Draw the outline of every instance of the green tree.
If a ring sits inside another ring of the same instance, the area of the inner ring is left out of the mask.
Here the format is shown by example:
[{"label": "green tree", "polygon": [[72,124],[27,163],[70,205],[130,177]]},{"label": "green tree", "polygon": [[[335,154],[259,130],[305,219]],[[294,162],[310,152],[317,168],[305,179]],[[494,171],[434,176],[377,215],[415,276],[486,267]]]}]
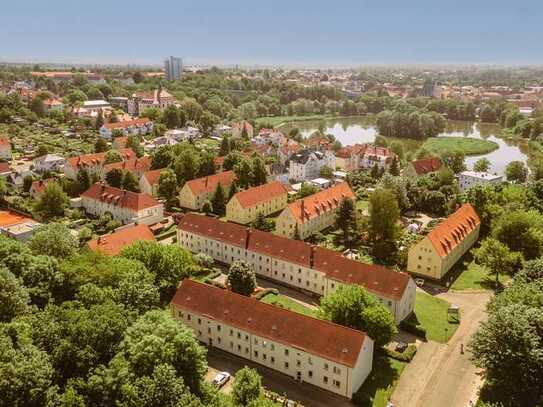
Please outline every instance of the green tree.
[{"label": "green tree", "polygon": [[538,212],[534,210],[527,211],[519,210],[504,212],[499,218],[494,221],[493,227],[492,236],[509,247],[513,251],[521,252],[526,260],[530,260],[539,257],[543,254],[543,216]]},{"label": "green tree", "polygon": [[333,177],[333,170],[331,167],[327,166],[323,166],[320,170],[319,174],[321,178],[332,179]]},{"label": "green tree", "polygon": [[49,152],[49,150],[47,146],[43,144],[40,144],[38,147],[36,154],[36,156],[41,157],[47,155]]},{"label": "green tree", "polygon": [[241,161],[237,163],[234,167],[234,171],[236,175],[237,181],[240,188],[244,189],[248,188],[251,184],[253,179],[253,170],[250,161],[246,159],[242,159]]},{"label": "green tree", "polygon": [[236,261],[230,265],[227,281],[229,285],[233,292],[247,296],[250,296],[254,291],[256,287],[256,276],[254,271],[249,265],[244,262],[240,261]]},{"label": "green tree", "polygon": [[123,180],[123,175],[124,175],[122,170],[118,168],[114,168],[107,173],[105,179],[108,184],[109,185],[116,188],[121,188],[121,187]]},{"label": "green tree", "polygon": [[215,174],[215,157],[212,153],[208,152],[204,152],[200,155],[198,175],[200,177],[207,176]]},{"label": "green tree", "polygon": [[340,204],[339,209],[336,216],[335,223],[335,228],[341,230],[343,234],[343,242],[345,246],[351,247],[352,241],[356,238],[358,230],[357,221],[355,212],[355,208],[353,200],[348,198],[343,198]]},{"label": "green tree", "polygon": [[202,211],[206,216],[211,214],[213,211],[212,203],[208,200],[207,200],[203,203],[202,207]]},{"label": "green tree", "polygon": [[227,171],[229,170],[233,170],[235,166],[239,163],[244,159],[239,152],[235,151],[231,151],[230,153],[225,156],[225,159],[223,165],[223,170]]},{"label": "green tree", "polygon": [[72,234],[70,229],[66,225],[59,223],[50,223],[39,227],[34,232],[29,242],[29,249],[36,255],[42,254],[62,259],[67,258],[74,254],[78,247],[78,239]]},{"label": "green tree", "polygon": [[219,152],[219,156],[225,156],[230,153],[231,149],[230,142],[230,140],[228,136],[224,136],[221,141]]},{"label": "green tree", "polygon": [[390,191],[386,189],[377,189],[369,196],[369,216],[370,214],[369,224],[370,234],[371,238],[374,242],[380,240],[390,241],[394,240],[397,234],[398,230],[397,224],[399,220],[400,212],[396,196]]},{"label": "green tree", "polygon": [[311,183],[307,182],[302,182],[302,184],[298,193],[298,195],[300,199],[314,194],[318,192],[319,192],[319,188],[315,185]]},{"label": "green tree", "polygon": [[104,119],[101,111],[100,111],[97,116],[95,120],[95,122],[94,126],[96,130],[99,130],[104,124]]},{"label": "green tree", "polygon": [[253,175],[252,185],[257,186],[265,184],[267,181],[267,171],[264,160],[260,157],[253,157],[252,164],[252,177]]},{"label": "green tree", "polygon": [[446,167],[441,167],[439,171],[438,172],[438,178],[440,186],[449,185],[453,185],[455,180],[455,175],[454,173],[450,168]]},{"label": "green tree", "polygon": [[26,289],[15,276],[15,275],[5,268],[0,266],[0,322],[8,322],[18,315],[24,314],[30,310],[28,305],[30,301],[29,293]]},{"label": "green tree", "polygon": [[165,110],[164,108],[162,119],[164,123],[168,129],[174,129],[180,126],[179,114],[178,111],[177,107],[173,106],[168,106]]},{"label": "green tree", "polygon": [[342,285],[334,293],[324,296],[321,300],[319,308],[319,314],[324,318],[331,321],[348,327],[366,332],[375,342],[376,346],[380,347],[387,344],[397,332],[397,330],[394,318],[390,312],[385,306],[381,304],[377,298],[367,292],[363,287],[355,285]]},{"label": "green tree", "polygon": [[170,169],[166,169],[161,172],[159,177],[158,184],[158,192],[159,196],[160,196],[168,201],[175,197],[177,189],[177,178],[174,172]]},{"label": "green tree", "polygon": [[139,137],[135,135],[129,135],[127,139],[126,146],[126,148],[131,148],[135,153],[138,158],[143,157],[144,153],[144,149],[142,145],[141,144]]},{"label": "green tree", "polygon": [[198,156],[195,152],[190,149],[186,149],[179,155],[175,161],[174,169],[178,182],[186,182],[196,178],[198,174],[199,170]]},{"label": "green tree", "polygon": [[490,161],[486,158],[482,157],[484,158],[481,158],[474,163],[473,170],[479,172],[486,172],[490,169],[491,165]]},{"label": "green tree", "polygon": [[444,165],[448,167],[455,173],[460,173],[466,169],[465,162],[465,154],[460,150],[456,150],[452,151],[446,150],[441,155],[441,159]]},{"label": "green tree", "polygon": [[97,153],[106,152],[109,148],[107,143],[105,139],[101,137],[99,137],[96,142],[94,146],[94,151]]},{"label": "green tree", "polygon": [[226,198],[225,195],[224,190],[221,183],[218,183],[212,197],[211,202],[213,210],[214,213],[221,216],[224,215],[226,209],[225,202]]},{"label": "green tree", "polygon": [[121,187],[126,190],[134,192],[139,192],[139,183],[135,175],[130,171],[124,171]]},{"label": "green tree", "polygon": [[120,152],[116,150],[108,150],[106,154],[104,160],[104,164],[108,164],[123,161],[123,158]]},{"label": "green tree", "polygon": [[68,197],[58,183],[54,182],[48,182],[34,206],[34,211],[39,214],[39,216],[45,219],[49,219],[64,216],[64,211],[68,205]]},{"label": "green tree", "polygon": [[474,250],[474,257],[478,263],[485,266],[489,271],[491,273],[495,275],[495,281],[496,287],[500,287],[499,276],[501,274],[506,274],[513,275],[520,267],[522,263],[522,259],[518,252],[511,252],[509,248],[506,245],[491,237],[486,239],[482,242],[480,247]]},{"label": "green tree", "polygon": [[512,182],[523,183],[527,180],[528,174],[528,169],[522,161],[511,161],[506,167],[505,173],[507,180]]},{"label": "green tree", "polygon": [[151,167],[153,169],[159,169],[168,167],[174,161],[174,157],[171,150],[168,146],[161,146],[156,150],[152,156],[152,160]]},{"label": "green tree", "polygon": [[230,186],[227,198],[227,202],[229,202],[232,198],[238,191],[237,181],[236,183],[235,179]]},{"label": "green tree", "polygon": [[400,174],[400,167],[398,158],[395,156],[394,156],[391,162],[389,169],[390,174],[394,176],[399,176]]},{"label": "green tree", "polygon": [[261,378],[256,370],[245,367],[237,371],[234,378],[234,384],[232,388],[232,397],[233,401],[236,406],[248,406],[252,403],[260,399],[262,394],[262,389]]}]

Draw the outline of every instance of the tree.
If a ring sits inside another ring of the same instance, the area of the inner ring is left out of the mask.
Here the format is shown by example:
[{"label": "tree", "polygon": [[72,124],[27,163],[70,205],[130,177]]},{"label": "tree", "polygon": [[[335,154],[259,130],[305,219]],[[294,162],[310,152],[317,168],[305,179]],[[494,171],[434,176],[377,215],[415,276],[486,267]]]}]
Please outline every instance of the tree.
[{"label": "tree", "polygon": [[0,322],[8,322],[18,315],[24,314],[30,310],[28,306],[30,299],[28,292],[26,289],[15,276],[15,275],[5,268],[0,266]]},{"label": "tree", "polygon": [[227,202],[229,202],[232,198],[238,191],[238,188],[236,180],[234,180],[231,184],[229,190],[227,198]]},{"label": "tree", "polygon": [[540,257],[543,253],[543,216],[535,210],[526,211],[520,210],[504,212],[493,224],[492,236],[507,246],[513,251],[521,252],[526,260],[530,260]]},{"label": "tree", "polygon": [[132,76],[134,83],[138,84],[139,83],[143,82],[145,79],[145,77],[142,72],[138,71],[135,71]]},{"label": "tree", "polygon": [[356,239],[357,229],[358,231],[357,221],[355,213],[355,209],[353,200],[348,198],[343,198],[340,204],[339,209],[336,216],[335,223],[335,228],[340,229],[343,233],[343,241],[344,245],[348,245],[350,247],[353,240]]},{"label": "tree", "polygon": [[171,149],[167,146],[161,146],[156,150],[152,156],[151,169],[159,169],[168,167],[173,162],[174,158]]},{"label": "tree", "polygon": [[2,177],[0,177],[0,204],[4,197],[4,196],[7,191],[7,185],[5,179]]},{"label": "tree", "polygon": [[507,180],[512,182],[523,183],[527,180],[528,173],[528,169],[522,161],[511,161],[506,167],[505,172]]},{"label": "tree", "polygon": [[91,178],[87,169],[85,168],[80,168],[77,174],[76,189],[78,193],[84,192],[85,191],[89,189],[91,185]]},{"label": "tree", "polygon": [[446,150],[441,155],[441,159],[444,165],[448,167],[455,173],[460,173],[466,169],[465,162],[465,156],[464,152],[460,150],[456,150],[452,151]]},{"label": "tree", "polygon": [[238,184],[242,189],[248,188],[251,184],[253,180],[253,172],[251,164],[248,160],[244,158],[234,166],[234,172],[235,172]]},{"label": "tree", "polygon": [[104,124],[104,119],[101,111],[100,111],[97,116],[95,120],[95,125],[94,125],[96,130],[99,130]]},{"label": "tree", "polygon": [[39,158],[40,157],[47,155],[49,152],[48,148],[46,145],[42,144],[41,143],[38,147],[36,154]]},{"label": "tree", "polygon": [[256,276],[254,271],[249,265],[244,262],[240,261],[235,261],[230,267],[227,280],[229,285],[233,292],[247,296],[250,296],[254,291],[256,287]]},{"label": "tree", "polygon": [[298,193],[298,195],[300,199],[314,194],[318,192],[319,192],[319,188],[315,185],[311,183],[307,182],[302,182],[302,184]]},{"label": "tree", "polygon": [[215,157],[212,153],[208,152],[203,152],[200,156],[199,165],[198,176],[201,177],[212,175],[216,173],[215,164]]},{"label": "tree", "polygon": [[262,394],[262,389],[261,378],[256,370],[245,367],[237,371],[234,378],[234,383],[232,389],[232,397],[233,401],[236,406],[248,406],[259,399]]},{"label": "tree", "polygon": [[385,306],[381,304],[377,298],[367,292],[363,287],[356,285],[341,285],[334,293],[324,296],[321,300],[319,308],[319,314],[324,318],[331,321],[348,327],[366,332],[375,342],[376,346],[380,347],[387,344],[397,332],[397,330],[394,318],[390,312]]},{"label": "tree", "polygon": [[180,126],[179,114],[178,111],[177,107],[176,107],[172,105],[164,109],[162,119],[164,123],[168,129],[174,129]]},{"label": "tree", "polygon": [[327,166],[323,166],[320,170],[319,174],[321,178],[332,179],[333,177],[333,170],[331,167]]},{"label": "tree", "polygon": [[491,237],[486,239],[482,242],[480,247],[474,250],[474,257],[478,263],[488,268],[489,272],[495,274],[495,281],[496,287],[500,287],[499,276],[501,274],[506,274],[513,275],[520,267],[522,263],[522,259],[518,252],[511,252],[509,248],[506,245]]},{"label": "tree", "polygon": [[198,156],[196,152],[191,149],[186,149],[179,155],[175,161],[174,169],[178,182],[186,182],[196,178],[198,174],[199,169]]},{"label": "tree", "polygon": [[438,172],[438,178],[440,186],[449,185],[453,185],[455,180],[455,175],[454,173],[450,168],[446,167],[441,167],[439,171]]},{"label": "tree", "polygon": [[38,213],[43,219],[50,219],[56,217],[60,217],[64,215],[64,211],[68,204],[68,197],[58,183],[54,182],[48,182],[34,206],[34,211]]},{"label": "tree", "polygon": [[219,152],[219,156],[225,156],[229,154],[231,150],[230,141],[229,137],[228,136],[224,136],[221,141]]},{"label": "tree", "polygon": [[486,158],[483,157],[478,160],[474,163],[473,170],[477,172],[486,172],[490,169],[491,165],[490,161]]},{"label": "tree", "polygon": [[214,213],[218,215],[224,215],[226,209],[225,204],[226,197],[225,196],[224,190],[221,183],[217,183],[217,186],[213,194],[211,202],[213,210]]},{"label": "tree", "polygon": [[75,253],[78,247],[78,239],[74,237],[69,228],[63,224],[59,223],[51,223],[38,227],[34,232],[29,242],[29,249],[36,255],[42,254],[51,256],[60,259],[64,259],[69,257]]},{"label": "tree", "polygon": [[206,216],[211,214],[213,211],[212,203],[208,200],[207,200],[203,203],[202,207],[202,211]]},{"label": "tree", "polygon": [[399,161],[397,157],[398,156],[393,156],[392,162],[391,163],[389,169],[390,174],[394,176],[399,176],[400,174],[400,168]]},{"label": "tree", "polygon": [[122,170],[118,168],[114,168],[107,173],[105,179],[108,184],[109,185],[116,188],[121,188],[121,187],[123,180],[123,172]]},{"label": "tree", "polygon": [[396,196],[390,191],[386,189],[377,189],[369,196],[369,212],[370,218],[369,222],[370,236],[374,242],[380,240],[391,241],[395,239],[398,229],[397,223],[399,220],[400,212]]},{"label": "tree", "polygon": [[381,174],[380,168],[379,167],[377,163],[375,163],[371,170],[370,175],[373,179],[377,179],[380,178]]},{"label": "tree", "polygon": [[97,153],[106,152],[109,148],[107,143],[105,139],[101,137],[99,137],[96,142],[94,146],[94,151]]},{"label": "tree", "polygon": [[228,154],[227,154],[224,160],[223,165],[223,170],[227,171],[229,170],[233,170],[236,165],[244,159],[239,152],[235,151],[232,151]]},{"label": "tree", "polygon": [[252,164],[252,174],[253,176],[252,185],[257,186],[265,184],[267,181],[267,172],[264,160],[260,157],[253,157]]},{"label": "tree", "polygon": [[158,184],[158,194],[162,197],[168,201],[175,197],[177,189],[177,178],[174,172],[170,169],[166,169],[161,172],[159,177]]},{"label": "tree", "polygon": [[401,160],[404,158],[404,150],[402,142],[394,141],[390,144],[390,148],[393,153]]},{"label": "tree", "polygon": [[144,149],[140,142],[140,140],[138,136],[134,135],[130,135],[127,137],[126,148],[131,148],[135,153],[138,158],[143,157],[144,153]]},{"label": "tree", "polygon": [[134,192],[139,192],[139,183],[135,175],[130,171],[124,171],[121,187],[126,190]]},{"label": "tree", "polygon": [[539,258],[537,259],[525,262],[524,267],[522,271],[524,278],[531,282],[541,280],[539,281],[543,281],[543,258]]},{"label": "tree", "polygon": [[116,150],[108,150],[106,154],[104,160],[104,164],[108,164],[123,161],[123,158],[120,152]]}]

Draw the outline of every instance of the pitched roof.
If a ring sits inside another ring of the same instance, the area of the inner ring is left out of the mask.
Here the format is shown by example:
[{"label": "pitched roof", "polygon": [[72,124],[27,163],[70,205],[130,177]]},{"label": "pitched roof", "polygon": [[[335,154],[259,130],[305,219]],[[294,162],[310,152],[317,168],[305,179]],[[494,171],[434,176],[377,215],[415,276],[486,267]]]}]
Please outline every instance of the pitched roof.
[{"label": "pitched roof", "polygon": [[252,207],[259,203],[269,201],[287,193],[285,188],[279,181],[274,181],[269,183],[268,183],[239,192],[234,195],[233,198],[237,199],[242,208]]},{"label": "pitched roof", "polygon": [[167,168],[161,168],[163,169],[158,169],[147,171],[143,174],[143,176],[151,186],[157,183],[160,177],[160,174]]},{"label": "pitched roof", "polygon": [[150,170],[151,166],[151,156],[145,156],[140,158],[129,159],[124,161],[117,162],[104,165],[104,172],[106,173],[114,169],[118,169],[133,172],[144,172]]},{"label": "pitched roof", "polygon": [[6,227],[24,222],[32,219],[25,216],[23,216],[11,211],[0,211],[0,227]]},{"label": "pitched roof", "polygon": [[406,273],[400,272],[396,272],[381,266],[361,263],[357,261],[346,258],[339,253],[322,247],[316,247],[314,251],[314,268],[325,273],[327,277],[344,283],[360,285],[369,291],[384,295],[389,298],[400,299],[403,295],[411,277]]},{"label": "pitched roof", "polygon": [[225,171],[212,175],[203,177],[189,181],[187,181],[185,185],[196,195],[200,195],[204,193],[209,193],[214,192],[219,182],[223,187],[229,186],[234,180],[235,176],[234,171]]},{"label": "pitched roof", "polygon": [[354,194],[347,182],[342,182],[324,190],[318,192],[314,194],[298,200],[289,204],[288,208],[299,223],[302,223],[309,219],[317,217],[328,211],[333,210],[339,206],[343,198],[356,199]]},{"label": "pitched roof", "polygon": [[2,137],[0,137],[0,146],[3,147],[11,147],[11,143],[9,139]]},{"label": "pitched roof", "polygon": [[436,157],[432,157],[430,158],[423,159],[412,161],[411,163],[417,175],[421,175],[437,171],[441,168],[442,164],[440,158]]},{"label": "pitched roof", "polygon": [[41,193],[46,187],[49,183],[54,182],[55,182],[55,178],[49,178],[47,179],[34,181],[31,186],[31,190],[32,190],[36,193]]},{"label": "pitched roof", "polygon": [[299,240],[291,239],[258,230],[251,230],[248,236],[249,241],[247,245],[248,249],[262,254],[288,261],[307,267],[310,267],[311,263],[311,245]]},{"label": "pitched roof", "polygon": [[439,256],[444,258],[462,242],[465,237],[480,225],[480,219],[472,206],[467,202],[437,226],[429,232],[427,236],[431,242]]},{"label": "pitched roof", "polygon": [[[77,168],[85,166],[95,166],[103,164],[107,152],[102,152],[100,153],[87,154],[69,158],[67,161],[70,166],[74,168]],[[124,159],[130,159],[135,158],[135,154],[131,148],[127,148],[118,150],[122,155]]]},{"label": "pitched roof", "polygon": [[192,213],[187,213],[182,218],[178,226],[179,229],[204,236],[237,246],[245,248],[246,246],[247,228],[237,224],[225,222],[209,217]]},{"label": "pitched roof", "polygon": [[317,319],[261,302],[253,298],[247,297],[225,290],[191,280],[185,279],[177,291],[172,301],[173,306],[206,316],[218,321],[279,343],[298,348],[308,353],[351,367],[355,366],[367,335],[363,332],[344,327],[327,321]]},{"label": "pitched roof", "polygon": [[7,162],[0,161],[0,174],[7,173],[11,172],[10,164]]},{"label": "pitched roof", "polygon": [[92,240],[87,243],[90,249],[95,252],[100,252],[107,255],[114,256],[120,253],[120,252],[124,247],[141,240],[146,241],[157,241],[150,228],[146,225],[136,225],[130,227],[121,229],[107,235],[101,236],[96,239]]},{"label": "pitched roof", "polygon": [[161,205],[157,200],[150,195],[143,193],[137,193],[112,187],[99,182],[97,182],[91,186],[88,190],[82,193],[80,197],[85,197],[91,199],[107,203],[119,207],[129,209],[133,211],[139,211],[144,209]]},{"label": "pitched roof", "polygon": [[117,129],[125,129],[133,126],[138,127],[139,127],[150,124],[151,120],[147,118],[139,118],[133,120],[110,123],[104,124],[104,127],[110,130]]}]

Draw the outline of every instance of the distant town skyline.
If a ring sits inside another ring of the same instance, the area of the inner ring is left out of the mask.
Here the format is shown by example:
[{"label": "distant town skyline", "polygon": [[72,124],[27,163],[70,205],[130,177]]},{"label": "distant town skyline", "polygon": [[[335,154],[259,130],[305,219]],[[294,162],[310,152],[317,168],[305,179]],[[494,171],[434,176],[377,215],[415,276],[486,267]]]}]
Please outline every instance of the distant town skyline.
[{"label": "distant town skyline", "polygon": [[228,3],[207,1],[162,1],[159,7],[140,0],[111,2],[96,0],[91,7],[78,0],[57,0],[53,3],[34,0],[3,3],[0,18],[0,36],[5,39],[0,48],[0,60],[14,62],[45,62],[75,64],[140,64],[160,66],[168,55],[180,56],[187,65],[251,65],[350,66],[381,64],[499,64],[514,65],[543,63],[543,28],[538,20],[543,13],[543,4],[534,0],[517,3],[484,0],[472,1],[461,0],[446,3],[424,0],[409,2],[386,0],[379,2],[347,0],[331,4],[319,0],[294,2],[282,0],[262,4],[241,0]]}]

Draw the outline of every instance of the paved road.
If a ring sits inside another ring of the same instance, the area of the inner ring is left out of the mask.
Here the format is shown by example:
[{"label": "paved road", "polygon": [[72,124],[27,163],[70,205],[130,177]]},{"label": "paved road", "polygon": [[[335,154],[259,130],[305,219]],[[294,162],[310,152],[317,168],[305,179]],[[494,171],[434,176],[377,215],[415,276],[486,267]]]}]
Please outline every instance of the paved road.
[{"label": "paved road", "polygon": [[466,350],[464,354],[460,353],[461,344],[465,346],[482,321],[486,318],[485,307],[492,293],[487,292],[473,293],[447,292],[437,296],[459,306],[461,310],[461,323],[454,335],[447,344],[441,344],[431,341],[421,344],[413,361],[406,367],[392,396],[392,401],[395,407],[443,406],[452,407],[467,407],[471,401],[475,401],[478,388],[483,383],[476,369],[469,360],[470,355]]}]

